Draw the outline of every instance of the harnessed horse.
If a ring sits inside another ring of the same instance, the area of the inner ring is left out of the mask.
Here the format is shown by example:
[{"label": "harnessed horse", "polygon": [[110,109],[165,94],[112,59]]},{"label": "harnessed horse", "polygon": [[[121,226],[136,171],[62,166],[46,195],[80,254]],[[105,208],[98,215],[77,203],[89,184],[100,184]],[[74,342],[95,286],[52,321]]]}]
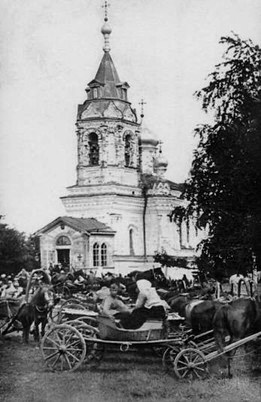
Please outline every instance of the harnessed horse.
[{"label": "harnessed horse", "polygon": [[154,268],[144,271],[133,271],[126,276],[130,277],[134,277],[136,282],[137,280],[144,279],[149,280],[152,284],[153,287],[168,287],[168,281],[163,272],[160,266],[156,268]]},{"label": "harnessed horse", "polygon": [[45,331],[45,327],[48,321],[48,313],[50,313],[54,304],[54,294],[48,285],[41,285],[36,291],[29,302],[22,305],[17,314],[16,319],[22,323],[23,329],[23,338],[24,342],[28,343],[29,339],[30,326],[34,323],[34,327],[33,331],[35,340],[39,342],[39,326],[41,323],[41,336],[43,336]]},{"label": "harnessed horse", "polygon": [[[214,335],[217,347],[222,352],[226,343],[225,342],[226,335],[230,335],[229,344],[230,344],[247,336],[255,333],[261,331],[261,304],[259,298],[255,299],[251,298],[238,298],[220,307],[215,314],[213,320]],[[225,356],[227,358],[228,376],[231,377],[231,371],[230,362],[236,352],[236,349],[234,349]]]}]

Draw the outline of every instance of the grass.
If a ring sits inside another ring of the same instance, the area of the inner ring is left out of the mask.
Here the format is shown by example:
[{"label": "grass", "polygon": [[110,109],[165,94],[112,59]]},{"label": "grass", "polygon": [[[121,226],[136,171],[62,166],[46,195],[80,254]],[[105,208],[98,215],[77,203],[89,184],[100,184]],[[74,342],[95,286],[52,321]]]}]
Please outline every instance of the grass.
[{"label": "grass", "polygon": [[[230,380],[222,377],[217,360],[210,368],[210,376],[206,380],[182,381],[176,379],[174,375],[167,374],[162,367],[160,359],[147,352],[123,353],[106,353],[104,359],[97,368],[91,370],[85,365],[75,372],[71,373],[53,373],[46,370],[41,359],[40,352],[32,342],[29,346],[21,344],[19,340],[5,341],[0,350],[1,365],[0,382],[0,402],[103,402],[182,402],[189,401],[196,402],[200,401],[213,402],[249,402],[261,400],[261,393],[260,378],[255,377],[251,369],[253,360],[249,355],[247,359],[240,356],[234,360],[233,367],[234,377]],[[254,364],[258,363],[258,355],[254,353]]]}]

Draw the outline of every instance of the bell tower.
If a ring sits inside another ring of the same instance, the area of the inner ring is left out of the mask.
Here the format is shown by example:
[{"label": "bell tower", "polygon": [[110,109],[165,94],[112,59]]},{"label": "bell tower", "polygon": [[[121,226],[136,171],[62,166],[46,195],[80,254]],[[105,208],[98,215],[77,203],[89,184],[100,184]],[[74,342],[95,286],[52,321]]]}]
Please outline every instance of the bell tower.
[{"label": "bell tower", "polygon": [[77,172],[77,186],[91,186],[112,183],[116,183],[120,185],[129,185],[138,186],[139,180],[138,175],[140,166],[139,147],[140,125],[137,121],[136,111],[131,107],[131,103],[128,100],[128,90],[129,86],[127,82],[122,82],[120,79],[110,54],[110,45],[109,40],[112,30],[108,22],[108,6],[105,0],[105,17],[101,32],[104,37],[104,45],[103,49],[104,53],[95,77],[88,85],[86,89],[87,97],[84,103],[78,106],[77,120],[76,124],[77,130],[78,157]]}]

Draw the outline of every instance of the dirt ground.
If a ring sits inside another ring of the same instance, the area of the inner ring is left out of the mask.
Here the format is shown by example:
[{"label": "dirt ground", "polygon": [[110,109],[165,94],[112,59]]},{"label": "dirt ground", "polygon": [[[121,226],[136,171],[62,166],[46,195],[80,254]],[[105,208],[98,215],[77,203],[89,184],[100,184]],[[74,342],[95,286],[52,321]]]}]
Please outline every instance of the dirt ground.
[{"label": "dirt ground", "polygon": [[199,381],[184,381],[178,380],[172,375],[164,372],[160,358],[155,356],[151,351],[144,351],[126,353],[107,351],[104,358],[97,368],[90,370],[85,364],[75,372],[69,373],[54,373],[47,370],[44,365],[39,348],[31,338],[29,345],[23,345],[20,334],[15,334],[0,341],[0,401],[5,402],[100,402],[162,401],[167,402],[172,401],[215,401],[238,402],[257,401],[261,400],[261,370],[257,363],[257,357],[251,358],[249,363],[236,358],[233,367],[235,376],[230,380],[223,378],[219,364],[210,367],[210,376],[205,380]]}]

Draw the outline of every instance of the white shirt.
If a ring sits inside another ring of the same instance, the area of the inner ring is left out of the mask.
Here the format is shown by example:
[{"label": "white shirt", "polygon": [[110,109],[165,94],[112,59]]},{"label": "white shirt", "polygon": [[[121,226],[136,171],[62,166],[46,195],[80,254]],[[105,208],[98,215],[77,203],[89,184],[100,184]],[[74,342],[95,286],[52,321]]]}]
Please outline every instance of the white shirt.
[{"label": "white shirt", "polygon": [[239,283],[242,279],[244,280],[243,274],[242,276],[241,274],[239,275],[235,274],[230,277],[229,282],[231,286],[232,292],[234,296],[238,296],[238,287]]}]

